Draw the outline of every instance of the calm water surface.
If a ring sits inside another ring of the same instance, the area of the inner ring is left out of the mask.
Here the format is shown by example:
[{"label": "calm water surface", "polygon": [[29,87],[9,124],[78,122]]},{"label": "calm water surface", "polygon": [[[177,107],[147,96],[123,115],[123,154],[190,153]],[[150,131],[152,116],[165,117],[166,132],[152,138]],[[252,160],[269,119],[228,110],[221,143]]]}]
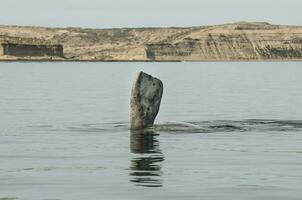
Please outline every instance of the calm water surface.
[{"label": "calm water surface", "polygon": [[[9,199],[34,200],[59,199],[63,200],[132,199],[275,199],[302,199],[302,70],[301,63],[256,63],[204,63],[0,63],[0,200]],[[157,119],[158,128],[156,132],[144,133],[130,133],[129,128],[129,104],[131,81],[140,69],[160,78],[164,84],[164,94],[160,112]],[[189,123],[191,128],[182,125]]]}]

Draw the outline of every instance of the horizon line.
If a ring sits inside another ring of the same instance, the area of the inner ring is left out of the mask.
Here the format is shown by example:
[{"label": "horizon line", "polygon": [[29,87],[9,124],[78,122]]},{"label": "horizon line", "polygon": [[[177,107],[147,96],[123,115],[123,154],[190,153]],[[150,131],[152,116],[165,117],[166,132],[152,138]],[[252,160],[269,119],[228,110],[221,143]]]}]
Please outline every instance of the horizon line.
[{"label": "horizon line", "polygon": [[209,25],[202,25],[182,26],[172,26],[174,25],[168,26],[132,26],[124,27],[126,26],[116,27],[105,27],[101,28],[95,27],[73,26],[54,26],[34,25],[27,25],[7,24],[0,24],[0,27],[20,27],[37,28],[41,28],[60,29],[138,29],[159,28],[157,29],[164,28],[192,28],[197,27],[195,28],[202,27],[211,27],[215,26],[232,25],[243,23],[251,24],[256,23],[261,24],[265,24],[275,26],[286,26],[297,27],[302,26],[302,25],[282,24],[273,23],[266,21],[236,21],[234,22],[230,22],[213,24]]}]

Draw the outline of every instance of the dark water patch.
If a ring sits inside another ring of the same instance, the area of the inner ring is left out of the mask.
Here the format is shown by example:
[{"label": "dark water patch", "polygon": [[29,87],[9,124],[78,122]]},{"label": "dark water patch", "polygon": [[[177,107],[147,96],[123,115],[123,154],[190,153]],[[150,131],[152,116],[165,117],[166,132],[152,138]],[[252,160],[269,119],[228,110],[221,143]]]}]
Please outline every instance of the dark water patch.
[{"label": "dark water patch", "polygon": [[248,130],[244,127],[237,126],[229,124],[225,124],[227,125],[213,125],[213,126],[211,125],[207,127],[205,127],[209,130],[207,131],[214,132],[230,132],[239,131],[241,132],[246,131]]},{"label": "dark water patch", "polygon": [[271,131],[282,132],[289,132],[289,131],[293,132],[302,131],[302,120],[271,120],[251,119],[239,121],[225,120],[218,120],[208,121],[192,122],[182,123],[184,122],[176,123],[171,123],[161,124],[156,126],[156,130],[160,132],[176,132],[197,133],[204,133],[227,132],[243,132],[254,131],[267,132]]},{"label": "dark water patch", "polygon": [[99,127],[85,127],[81,126],[83,127],[79,126],[67,126],[69,127],[65,127],[64,131],[69,132],[76,132],[87,133],[91,132],[93,133],[97,132],[101,132],[107,129]]},{"label": "dark water patch", "polygon": [[41,159],[39,160],[47,159],[51,159],[55,160],[60,159],[72,159],[76,158],[80,159],[82,157],[77,155],[67,156],[59,155],[55,156],[49,155],[45,156],[35,155],[0,155],[0,159],[8,159],[12,160],[19,159],[30,159],[28,160],[35,159]]},{"label": "dark water patch", "polygon": [[6,173],[7,172],[22,172],[29,171],[40,172],[59,171],[77,171],[90,172],[102,170],[106,170],[106,168],[101,166],[83,166],[76,165],[72,166],[47,166],[35,167],[19,168],[1,169],[0,168],[0,172]]},{"label": "dark water patch", "polygon": [[22,170],[27,171],[31,171],[35,169],[36,168],[25,168]]},{"label": "dark water patch", "polygon": [[41,129],[45,128],[46,129],[55,127],[53,125],[43,124],[37,124],[35,125],[28,125],[27,127],[35,129],[36,128],[41,128]]}]

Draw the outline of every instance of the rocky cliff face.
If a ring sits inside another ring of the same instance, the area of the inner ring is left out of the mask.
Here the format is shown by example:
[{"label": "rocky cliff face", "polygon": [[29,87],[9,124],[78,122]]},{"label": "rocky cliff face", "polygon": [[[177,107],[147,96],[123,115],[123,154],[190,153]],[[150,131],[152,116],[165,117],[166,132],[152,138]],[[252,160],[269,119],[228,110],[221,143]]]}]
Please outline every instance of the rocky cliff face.
[{"label": "rocky cliff face", "polygon": [[298,27],[276,26],[264,23],[254,24],[245,24],[238,24],[219,26],[196,30],[173,41],[166,43],[146,44],[147,54],[150,59],[161,60],[172,60],[176,58],[180,60],[252,60],[275,59],[302,59],[302,45],[301,41],[302,35],[302,28]]},{"label": "rocky cliff face", "polygon": [[41,57],[45,56],[52,57],[59,57],[63,58],[63,48],[61,45],[57,45],[33,44],[24,44],[16,43],[18,44],[12,43],[3,43],[2,45],[1,43],[2,49],[2,54],[6,56],[25,57]]},{"label": "rocky cliff face", "polygon": [[266,23],[247,23],[240,23],[201,27],[179,28],[155,28],[103,29],[57,28],[55,29],[35,27],[0,26],[0,39],[6,37],[17,38],[18,41],[29,40],[35,43],[35,41],[45,41],[63,45],[66,59],[73,60],[115,60],[168,61],[184,61],[219,60],[261,60],[274,59],[285,60],[302,59],[302,27],[296,26],[285,26],[273,25]]}]

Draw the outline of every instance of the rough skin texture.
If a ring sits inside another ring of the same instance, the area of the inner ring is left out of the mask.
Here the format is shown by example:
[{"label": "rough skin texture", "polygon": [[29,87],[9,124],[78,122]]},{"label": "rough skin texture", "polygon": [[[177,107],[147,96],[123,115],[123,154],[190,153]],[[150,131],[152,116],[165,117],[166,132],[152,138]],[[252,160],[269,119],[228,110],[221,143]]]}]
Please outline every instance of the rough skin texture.
[{"label": "rough skin texture", "polygon": [[158,79],[151,76],[143,72],[140,72],[134,81],[132,88],[131,95],[130,107],[131,107],[130,116],[131,130],[136,130],[148,128],[154,126],[154,121],[158,113],[160,106],[163,90],[163,86],[162,82]]}]

